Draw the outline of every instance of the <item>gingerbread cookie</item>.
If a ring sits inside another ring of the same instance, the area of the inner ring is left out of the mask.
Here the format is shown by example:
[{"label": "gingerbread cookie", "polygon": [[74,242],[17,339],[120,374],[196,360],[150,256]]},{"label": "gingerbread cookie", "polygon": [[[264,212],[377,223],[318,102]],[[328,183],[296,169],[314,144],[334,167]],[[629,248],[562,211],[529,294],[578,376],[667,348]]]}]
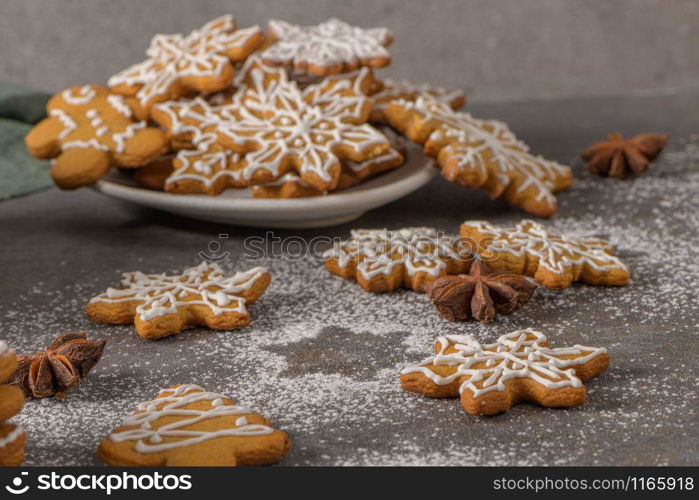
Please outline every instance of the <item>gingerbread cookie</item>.
[{"label": "gingerbread cookie", "polygon": [[210,94],[224,90],[232,84],[234,70],[234,63],[243,60],[261,45],[265,38],[259,27],[255,26],[246,29],[238,30],[233,15],[224,15],[208,23],[186,36],[180,34],[166,35],[160,34],[155,36],[146,52],[148,59],[132,66],[110,78],[108,83],[114,93],[136,97],[144,108],[148,110],[156,103],[168,101],[196,93]]},{"label": "gingerbread cookie", "polygon": [[496,270],[505,270],[533,277],[546,288],[558,290],[568,288],[574,281],[595,285],[622,286],[628,284],[631,275],[624,263],[614,255],[614,249],[607,241],[597,238],[561,235],[548,231],[543,225],[530,220],[522,220],[515,228],[504,228],[495,226],[483,221],[466,221],[461,226],[461,236],[465,244],[472,245],[488,264]]},{"label": "gingerbread cookie", "polygon": [[[18,414],[24,404],[24,396],[21,390],[10,385],[0,385],[0,466],[16,466],[21,465],[24,459],[25,432],[22,428],[4,421]],[[0,383],[13,376],[18,366],[16,354],[4,341],[0,341]]]},{"label": "gingerbread cookie", "polygon": [[283,198],[302,198],[326,195],[329,192],[319,190],[303,181],[296,173],[288,173],[276,180],[266,184],[253,186],[251,188],[251,193],[254,198],[278,199]]},{"label": "gingerbread cookie", "polygon": [[0,340],[0,382],[2,382],[11,376],[17,370],[17,359],[14,350],[10,349],[6,342]]},{"label": "gingerbread cookie", "polygon": [[546,336],[532,328],[513,332],[502,336],[494,344],[480,344],[473,336],[451,335],[440,337],[436,343],[434,356],[426,359],[417,366],[409,367],[402,371],[400,379],[403,389],[432,397],[460,397],[464,411],[474,415],[492,415],[505,411],[518,402],[534,402],[546,407],[565,407],[583,404],[586,400],[586,390],[583,383],[605,371],[609,364],[609,356],[605,348],[594,348],[577,345],[567,348],[550,348]]},{"label": "gingerbread cookie", "polygon": [[173,170],[165,181],[165,190],[172,193],[189,194],[202,193],[212,195],[217,195],[227,188],[239,188],[247,186],[249,182],[245,177],[245,168],[247,164],[243,159],[242,155],[217,143],[215,135],[208,135],[197,143],[197,149],[180,151],[172,162]]},{"label": "gingerbread cookie", "polygon": [[158,159],[146,166],[135,170],[133,178],[140,186],[153,190],[163,191],[167,179],[172,173],[174,169],[173,162],[175,157],[171,155],[167,155]]},{"label": "gingerbread cookie", "polygon": [[272,427],[270,421],[249,409],[238,406],[230,399],[218,393],[208,392],[196,385],[177,385],[161,391],[155,399],[137,405],[135,412],[124,419],[119,427],[99,444],[98,455],[106,464],[114,466],[242,466],[265,465],[277,462],[289,451],[291,444],[286,434]]},{"label": "gingerbread cookie", "polygon": [[[387,128],[381,130],[391,144],[391,149],[385,154],[362,162],[344,161],[342,167],[342,172],[336,189],[344,189],[358,184],[372,177],[401,166],[405,161],[405,147],[402,141],[394,132]],[[321,191],[306,183],[296,173],[287,173],[278,180],[265,184],[252,187],[252,195],[256,198],[292,198],[318,196],[325,195],[329,191]]]},{"label": "gingerbread cookie", "polygon": [[385,110],[389,104],[397,100],[414,101],[419,97],[429,98],[445,104],[454,109],[458,109],[465,105],[466,98],[463,92],[459,90],[454,90],[428,84],[416,84],[406,81],[396,81],[389,79],[385,79],[380,87],[381,88],[371,95],[372,103],[372,108],[370,116],[370,121],[380,123],[386,122]]},{"label": "gingerbread cookie", "polygon": [[49,117],[37,124],[25,138],[26,146],[32,155],[39,158],[55,158],[51,171],[54,182],[63,189],[71,189],[92,184],[105,175],[111,166],[128,167],[140,167],[154,160],[169,149],[167,138],[161,130],[147,126],[144,114],[135,100],[112,94],[106,88],[89,85],[68,89],[52,97],[47,106]]},{"label": "gingerbread cookie", "polygon": [[25,432],[22,427],[13,424],[0,422],[0,466],[18,466],[22,464],[24,460],[24,449],[26,438]]},{"label": "gingerbread cookie", "polygon": [[471,254],[462,250],[457,240],[438,234],[434,229],[421,227],[392,230],[352,230],[350,239],[337,244],[324,255],[326,269],[330,272],[349,280],[356,280],[362,288],[369,292],[377,293],[391,291],[401,287],[410,288],[416,291],[424,291],[437,277],[449,274],[457,274],[467,271],[471,261]]},{"label": "gingerbread cookie", "polygon": [[466,113],[453,111],[448,104],[419,96],[415,101],[397,100],[388,105],[384,113],[392,126],[417,143],[424,144],[424,153],[437,159],[444,177],[457,184],[471,188],[481,188],[492,198],[503,196],[509,203],[535,215],[549,217],[557,211],[557,203],[554,193],[570,187],[572,180],[571,168],[530,153],[527,145],[517,139],[504,122],[492,120],[479,120]]},{"label": "gingerbread cookie", "polygon": [[387,48],[393,41],[393,33],[386,28],[365,29],[352,26],[336,18],[333,18],[316,26],[298,26],[279,20],[270,21],[268,27],[268,37],[276,43],[263,51],[261,56],[265,62],[271,65],[281,65],[294,70],[298,73],[306,73],[317,76],[322,76],[352,71],[360,67],[380,68],[389,64],[391,60]]},{"label": "gingerbread cookie", "polygon": [[296,171],[305,182],[319,190],[331,190],[336,188],[340,179],[343,161],[363,162],[387,154],[391,147],[385,136],[366,123],[370,109],[370,102],[364,95],[371,83],[371,74],[366,70],[339,77],[328,77],[317,85],[311,85],[301,92],[295,82],[289,81],[284,72],[266,70],[262,66],[251,69],[245,91],[236,95],[237,112],[240,116],[238,120],[225,122],[219,129],[219,143],[245,154],[246,170],[252,170],[257,176],[245,175],[253,180],[252,185],[274,181],[289,171]]},{"label": "gingerbread cookie", "polygon": [[140,272],[123,272],[122,289],[110,288],[104,293],[91,299],[86,308],[88,316],[92,321],[117,324],[134,323],[138,334],[143,338],[155,339],[178,333],[186,329],[201,326],[217,330],[229,330],[247,325],[251,319],[245,306],[255,302],[264,292],[272,279],[266,268],[258,267],[227,277],[217,263],[202,263],[198,266],[185,269],[181,275],[147,274]]},{"label": "gingerbread cookie", "polygon": [[164,187],[169,192],[200,192],[215,194],[228,187],[236,188],[273,182],[290,172],[297,172],[304,182],[321,191],[335,189],[339,183],[343,162],[363,162],[390,152],[390,144],[384,135],[366,123],[371,106],[365,95],[372,85],[373,77],[366,69],[352,74],[328,78],[301,91],[282,69],[268,67],[256,57],[251,57],[245,64],[236,83],[240,87],[232,102],[215,106],[201,99],[164,104],[154,107],[153,118],[168,129],[177,145],[194,148],[195,153],[179,152],[172,175]]},{"label": "gingerbread cookie", "polygon": [[0,385],[0,422],[7,420],[19,413],[23,406],[24,402],[24,395],[21,389],[18,388],[11,385]]}]

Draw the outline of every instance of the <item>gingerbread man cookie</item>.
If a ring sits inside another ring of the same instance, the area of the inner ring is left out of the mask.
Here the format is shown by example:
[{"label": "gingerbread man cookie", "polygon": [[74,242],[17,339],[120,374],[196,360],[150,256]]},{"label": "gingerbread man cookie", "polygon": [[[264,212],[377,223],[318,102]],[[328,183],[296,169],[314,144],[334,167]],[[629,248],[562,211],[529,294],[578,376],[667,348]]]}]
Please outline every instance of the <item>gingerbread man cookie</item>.
[{"label": "gingerbread man cookie", "polygon": [[224,90],[232,84],[235,62],[242,61],[262,44],[264,36],[259,27],[255,26],[246,29],[238,30],[233,15],[224,15],[208,23],[186,36],[179,34],[167,35],[159,34],[154,37],[147,51],[148,59],[132,66],[110,78],[108,83],[114,93],[136,97],[147,111],[156,103],[168,101],[196,93],[210,94]]},{"label": "gingerbread man cookie", "polygon": [[356,280],[362,288],[369,292],[377,293],[391,291],[401,287],[410,288],[416,291],[425,291],[434,280],[441,276],[466,272],[470,266],[471,254],[462,250],[457,240],[438,234],[434,229],[421,227],[392,230],[352,230],[350,239],[337,244],[325,254],[325,266],[328,271],[349,280]]},{"label": "gingerbread man cookie", "polygon": [[386,28],[364,29],[352,26],[336,18],[332,18],[325,22],[315,26],[296,26],[280,20],[270,20],[268,27],[268,37],[276,43],[263,51],[261,56],[265,62],[271,65],[283,65],[301,74],[305,73],[317,76],[322,76],[351,71],[363,66],[378,68],[388,65],[391,60],[387,48],[393,41],[393,33]]},{"label": "gingerbread man cookie", "polygon": [[424,97],[418,97],[415,101],[397,100],[387,106],[385,114],[392,126],[417,143],[424,144],[425,154],[436,158],[444,177],[457,184],[471,188],[481,188],[492,198],[503,196],[509,203],[535,215],[548,218],[557,212],[557,202],[553,193],[566,189],[572,182],[572,173],[569,167],[530,153],[527,145],[517,139],[505,123],[493,120],[479,120],[466,113],[453,111],[448,104]]},{"label": "gingerbread man cookie", "polygon": [[168,150],[168,142],[166,136],[161,130],[147,126],[144,114],[135,100],[112,94],[104,87],[87,85],[68,89],[52,97],[47,106],[49,117],[37,124],[25,138],[26,146],[32,155],[39,158],[55,158],[51,171],[54,182],[63,189],[71,189],[92,184],[105,175],[111,166],[128,167],[139,167],[150,163]]},{"label": "gingerbread man cookie", "polygon": [[370,116],[370,121],[381,123],[386,122],[385,110],[389,104],[397,100],[414,101],[419,97],[429,98],[446,104],[453,109],[458,109],[465,105],[466,101],[466,97],[462,91],[445,88],[428,84],[416,84],[406,81],[396,81],[389,79],[384,79],[379,90],[371,95],[372,103],[372,110]]},{"label": "gingerbread man cookie", "polygon": [[217,263],[204,263],[184,270],[181,275],[147,274],[140,272],[123,272],[122,289],[110,288],[104,293],[91,299],[86,308],[88,316],[92,321],[117,324],[134,323],[137,333],[144,338],[155,339],[178,333],[186,329],[201,326],[217,330],[229,330],[247,325],[251,319],[246,306],[255,302],[265,291],[272,279],[266,268],[258,267],[227,277]]},{"label": "gingerbread man cookie", "polygon": [[502,228],[483,221],[466,221],[461,226],[461,236],[464,243],[473,246],[481,256],[493,269],[509,271],[533,277],[546,288],[558,290],[568,288],[573,282],[578,281],[594,285],[622,286],[628,284],[630,276],[627,266],[614,254],[614,249],[607,241],[597,238],[560,235],[547,230],[545,226],[530,220],[522,220],[515,228]]},{"label": "gingerbread man cookie", "polygon": [[235,405],[232,400],[220,394],[207,391],[196,385],[186,384],[163,390],[153,400],[138,404],[134,413],[124,419],[119,427],[99,444],[98,455],[106,464],[114,466],[242,466],[265,465],[277,462],[289,451],[291,444],[286,434],[272,427],[270,421],[249,409]]},{"label": "gingerbread man cookie", "polygon": [[492,415],[505,411],[518,402],[534,402],[546,407],[565,407],[583,404],[586,400],[586,390],[583,383],[605,371],[609,364],[609,356],[604,348],[594,348],[577,345],[567,348],[550,348],[546,336],[532,328],[513,332],[502,336],[494,344],[481,344],[471,336],[461,335],[451,335],[440,337],[436,343],[434,356],[426,359],[417,366],[409,367],[402,371],[400,379],[403,389],[432,397],[460,397],[464,411],[474,415]]}]

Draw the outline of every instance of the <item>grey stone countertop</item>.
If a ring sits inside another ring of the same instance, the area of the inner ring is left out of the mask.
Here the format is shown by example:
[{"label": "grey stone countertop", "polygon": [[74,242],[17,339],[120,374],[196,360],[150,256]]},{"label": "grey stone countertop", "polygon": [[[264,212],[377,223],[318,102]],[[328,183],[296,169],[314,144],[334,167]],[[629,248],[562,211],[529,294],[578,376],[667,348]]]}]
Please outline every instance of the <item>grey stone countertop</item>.
[{"label": "grey stone countertop", "polygon": [[[470,109],[476,116],[503,119],[538,153],[574,166],[575,186],[559,195],[559,213],[547,223],[553,228],[573,234],[608,235],[633,273],[630,285],[619,289],[576,285],[563,292],[537,292],[527,307],[487,325],[471,322],[455,324],[442,320],[423,295],[408,291],[379,295],[367,294],[355,284],[327,274],[320,262],[311,259],[244,262],[243,239],[249,236],[264,236],[266,231],[204,223],[116,202],[88,189],[68,193],[52,190],[0,203],[1,270],[0,301],[0,336],[20,353],[44,349],[58,333],[78,330],[109,341],[103,359],[80,386],[63,399],[30,400],[15,421],[27,428],[26,465],[96,465],[95,446],[138,402],[150,399],[159,389],[177,383],[195,383],[226,394],[270,417],[276,426],[288,432],[294,447],[280,465],[356,465],[399,464],[460,465],[698,465],[699,461],[697,421],[697,285],[699,281],[699,136],[699,94],[638,98],[594,99],[479,105]],[[525,403],[495,417],[477,418],[463,412],[457,400],[430,399],[400,390],[397,376],[401,369],[429,355],[438,334],[471,333],[483,342],[493,342],[499,335],[528,326],[542,330],[556,347],[577,344],[606,347],[612,356],[610,370],[588,383],[588,403],[572,409],[546,409]],[[225,333],[196,329],[157,342],[138,338],[132,326],[92,325],[83,312],[89,298],[118,283],[122,271],[172,272],[198,263],[199,255],[221,233],[229,233],[220,250],[232,253],[222,266],[230,271],[260,264],[270,267],[274,280],[266,295],[250,309],[253,319],[249,327]],[[527,215],[479,192],[459,188],[438,177],[423,189],[344,226],[308,231],[274,231],[275,236],[347,236],[351,228],[392,228],[423,225],[454,233],[465,219],[483,219],[502,224],[513,224]],[[626,135],[646,131],[670,133],[671,141],[647,174],[629,181],[592,177],[577,158],[586,145],[617,129]]]}]

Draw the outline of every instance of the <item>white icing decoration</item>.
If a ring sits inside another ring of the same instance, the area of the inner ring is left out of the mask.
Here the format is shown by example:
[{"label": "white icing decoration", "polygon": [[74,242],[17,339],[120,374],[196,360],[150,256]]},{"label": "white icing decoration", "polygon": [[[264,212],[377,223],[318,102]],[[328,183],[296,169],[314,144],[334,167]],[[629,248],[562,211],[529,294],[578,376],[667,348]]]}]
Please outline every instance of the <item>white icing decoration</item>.
[{"label": "white icing decoration", "polygon": [[62,96],[66,103],[79,106],[84,105],[91,101],[96,97],[96,92],[94,88],[90,85],[86,85],[76,89],[75,88],[67,89],[62,92]]},{"label": "white icing decoration", "polygon": [[226,277],[218,264],[203,262],[199,265],[187,269],[180,275],[169,276],[164,274],[145,274],[139,271],[123,273],[122,289],[109,288],[105,293],[91,299],[90,303],[111,303],[138,302],[135,312],[141,320],[146,321],[168,314],[177,313],[179,307],[195,305],[207,306],[214,315],[235,312],[246,315],[245,299],[237,295],[253,286],[268,271],[262,267],[256,267],[244,272],[238,272],[230,277]]},{"label": "white icing decoration", "polygon": [[107,96],[108,103],[119,113],[126,118],[130,119],[133,117],[133,113],[130,107],[126,104],[124,100],[121,96],[115,94],[111,94]]},{"label": "white icing decoration", "polygon": [[541,224],[534,221],[525,219],[520,222],[515,228],[500,228],[484,221],[466,221],[463,225],[473,227],[480,233],[487,237],[488,246],[484,250],[495,253],[508,253],[516,257],[529,255],[537,258],[540,266],[556,274],[562,274],[572,266],[589,266],[600,271],[621,270],[628,271],[624,263],[618,258],[608,253],[613,251],[613,247],[605,241],[596,238],[559,235],[550,232]]},{"label": "white icing decoration", "polygon": [[117,132],[112,135],[112,139],[115,144],[114,151],[119,154],[124,153],[126,147],[126,143],[128,139],[135,137],[137,131],[142,130],[146,128],[146,121],[136,122],[137,123],[130,124],[121,132]]},{"label": "white icing decoration", "polygon": [[[240,90],[234,95],[230,103],[214,106],[200,98],[156,105],[156,109],[166,113],[169,128],[173,135],[189,135],[198,152],[181,152],[178,156],[184,164],[190,156],[214,153],[222,161],[221,168],[210,170],[215,176],[226,175],[243,185],[248,184],[256,173],[264,171],[277,178],[283,175],[282,166],[292,156],[298,160],[293,164],[299,174],[313,173],[326,182],[332,181],[328,170],[342,163],[334,152],[341,144],[360,153],[377,146],[382,149],[390,147],[386,137],[368,124],[356,124],[365,114],[367,99],[360,90],[362,85],[370,75],[366,68],[351,74],[326,78],[321,84],[309,86],[302,92],[282,69],[268,67],[254,56],[249,58],[238,74]],[[235,155],[224,158],[219,152],[231,149],[214,147],[221,136],[242,147],[250,147],[250,143],[256,144],[258,149],[245,154],[244,158]],[[215,181],[204,173],[182,168],[178,170],[167,182],[174,182],[178,179],[198,180],[208,187]],[[234,169],[224,169],[224,163],[232,164],[244,160],[244,164],[235,165]]]},{"label": "white icing decoration", "polygon": [[0,340],[0,357],[4,356],[12,352],[8,345],[5,341]]},{"label": "white icing decoration", "polygon": [[227,53],[232,50],[244,48],[253,37],[257,37],[262,33],[258,25],[236,31],[236,23],[233,16],[225,15],[211,21],[198,30],[194,30],[188,35],[175,34],[169,35],[161,34],[154,36],[146,53],[149,59],[132,66],[110,78],[108,83],[111,88],[122,85],[131,86],[141,86],[136,95],[143,105],[147,105],[154,97],[166,95],[176,81],[184,77],[222,77],[225,69],[232,65]]},{"label": "white icing decoration", "polygon": [[103,144],[96,138],[93,138],[86,141],[81,140],[77,140],[63,143],[62,148],[63,151],[68,150],[74,148],[92,148],[101,150],[107,152],[109,151],[109,147]]},{"label": "white icing decoration", "polygon": [[64,140],[71,133],[78,128],[77,124],[67,113],[62,110],[58,109],[52,109],[49,113],[50,116],[56,117],[60,120],[63,127],[63,130],[59,133],[58,138],[60,140]]},{"label": "white icing decoration", "polygon": [[350,239],[338,243],[324,254],[325,259],[334,258],[340,268],[346,267],[354,260],[358,260],[357,271],[367,279],[383,274],[390,275],[395,266],[402,265],[409,276],[422,272],[435,276],[442,275],[446,267],[445,261],[461,259],[454,239],[440,235],[433,228],[417,227],[394,230],[352,230]]},{"label": "white icing decoration", "polygon": [[0,438],[0,449],[12,443],[18,439],[24,433],[24,429],[20,426],[16,426],[13,430],[8,433],[4,438]]},{"label": "white icing decoration", "polygon": [[[121,426],[137,426],[137,428],[113,433],[108,438],[115,442],[137,441],[133,449],[139,453],[156,453],[209,440],[228,436],[251,437],[271,434],[275,430],[267,425],[257,424],[249,424],[245,417],[239,417],[235,422],[235,427],[213,431],[194,430],[184,428],[205,420],[221,417],[252,414],[252,410],[232,404],[226,404],[221,394],[206,391],[197,385],[188,384],[160,391],[158,398],[137,405],[137,411],[123,420]],[[211,408],[204,410],[183,408],[186,406],[201,401],[212,401]],[[151,424],[162,417],[183,417],[173,422],[154,428]]]},{"label": "white icing decoration", "polygon": [[417,84],[404,80],[400,81],[396,81],[389,79],[383,79],[384,86],[382,90],[372,95],[373,111],[383,112],[390,103],[398,99],[409,100],[414,100],[420,97],[427,97],[449,106],[453,108],[458,103],[462,102],[465,98],[464,93],[459,90],[454,90],[428,84]]},{"label": "white icing decoration", "polygon": [[243,157],[239,154],[215,144],[216,137],[213,133],[203,137],[197,142],[197,150],[182,150],[178,152],[174,170],[166,180],[166,185],[171,185],[184,180],[192,180],[202,183],[206,188],[210,187],[222,177],[229,177],[236,183],[243,182],[243,170],[230,168],[240,163]]},{"label": "white icing decoration", "polygon": [[[424,360],[417,366],[407,367],[401,374],[420,373],[437,385],[447,385],[463,377],[464,379],[459,388],[460,394],[469,389],[475,398],[492,391],[505,391],[505,381],[516,378],[528,378],[550,389],[565,387],[579,387],[583,384],[575,374],[574,366],[584,364],[595,357],[607,351],[603,348],[595,348],[578,345],[567,348],[551,348],[541,346],[547,339],[542,333],[532,329],[514,331],[502,336],[493,344],[480,344],[472,335],[451,335],[439,337],[437,354]],[[429,366],[446,366],[457,367],[453,374],[443,377],[431,370]],[[448,354],[444,352],[451,344],[457,351]],[[485,367],[473,368],[477,363],[485,363]],[[577,356],[573,359],[562,359],[562,356]]]},{"label": "white icing decoration", "polygon": [[221,121],[218,127],[220,134],[229,138],[231,142],[242,146],[254,142],[260,145],[257,150],[247,153],[244,176],[249,179],[256,170],[263,169],[277,176],[282,175],[281,166],[292,156],[299,159],[294,166],[300,175],[313,173],[323,181],[331,182],[330,169],[341,162],[334,152],[341,145],[362,153],[375,146],[389,147],[387,140],[379,131],[366,124],[355,124],[365,108],[367,99],[360,90],[361,82],[370,75],[366,69],[341,78],[328,77],[321,84],[312,85],[301,91],[295,82],[288,80],[285,72],[267,67],[258,63],[249,68],[249,87],[236,95],[230,109],[237,119]]},{"label": "white icing decoration", "polygon": [[[419,113],[424,121],[435,120],[440,124],[429,136],[428,141],[440,142],[449,139],[455,139],[457,143],[445,146],[443,150],[449,154],[450,161],[454,162],[464,171],[476,171],[483,180],[492,174],[502,186],[507,187],[516,178],[519,182],[516,192],[520,193],[532,187],[536,193],[535,200],[544,200],[550,204],[555,204],[555,198],[552,193],[557,180],[570,175],[570,168],[553,161],[531,154],[527,145],[517,139],[505,123],[494,120],[479,120],[464,112],[455,112],[448,104],[419,96],[414,102],[402,99],[396,100],[395,104]],[[487,164],[496,164],[489,168]]]},{"label": "white icing decoration", "polygon": [[[145,129],[147,125],[145,121],[132,122],[132,110],[126,103],[122,96],[107,93],[107,89],[91,86],[85,86],[78,89],[67,89],[61,95],[67,104],[80,107],[91,106],[87,109],[67,110],[55,108],[50,110],[49,115],[58,119],[63,127],[57,138],[63,142],[61,146],[63,151],[75,148],[95,148],[106,152],[113,151],[118,154],[124,153],[126,148],[126,141],[135,136],[139,130]],[[108,108],[101,111],[101,106],[106,104]],[[111,111],[118,113],[116,118]],[[96,136],[88,139],[92,135]]]},{"label": "white icing decoration", "polygon": [[279,20],[269,21],[268,31],[276,43],[264,51],[261,56],[268,63],[292,65],[297,68],[309,65],[324,67],[340,64],[355,67],[368,64],[375,59],[389,60],[390,56],[385,47],[390,44],[393,38],[391,31],[385,28],[364,29],[352,26],[336,18],[333,18],[316,26],[298,26]]}]

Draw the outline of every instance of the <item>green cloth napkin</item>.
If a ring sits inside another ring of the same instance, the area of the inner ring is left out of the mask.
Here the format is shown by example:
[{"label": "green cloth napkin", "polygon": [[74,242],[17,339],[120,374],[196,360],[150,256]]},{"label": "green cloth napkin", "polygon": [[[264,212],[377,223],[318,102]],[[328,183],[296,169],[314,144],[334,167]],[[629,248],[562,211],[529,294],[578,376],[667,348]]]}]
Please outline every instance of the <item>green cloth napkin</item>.
[{"label": "green cloth napkin", "polygon": [[0,82],[0,200],[4,200],[47,188],[53,184],[49,174],[49,162],[38,160],[29,155],[24,145],[24,138],[33,125],[46,116],[45,107],[50,95],[14,84]]}]

